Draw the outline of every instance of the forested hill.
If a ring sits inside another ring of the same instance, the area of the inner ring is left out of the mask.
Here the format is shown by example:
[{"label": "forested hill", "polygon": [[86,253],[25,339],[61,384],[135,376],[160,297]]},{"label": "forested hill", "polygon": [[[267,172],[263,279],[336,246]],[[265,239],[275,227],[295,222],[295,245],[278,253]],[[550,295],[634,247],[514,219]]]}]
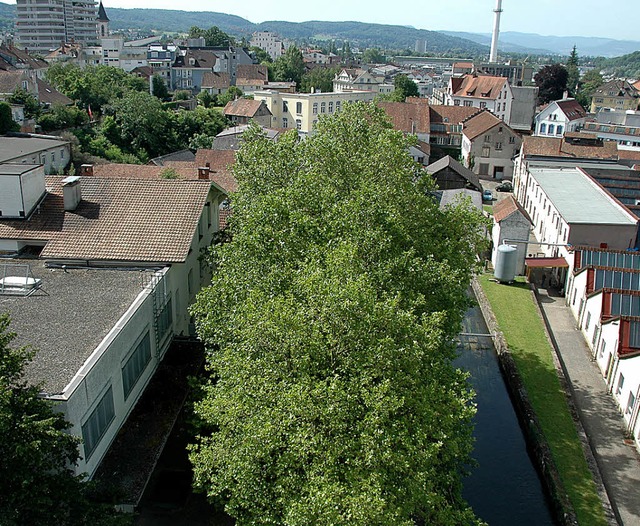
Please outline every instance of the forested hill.
[{"label": "forested hill", "polygon": [[617,77],[623,77],[636,79],[640,79],[640,50],[620,57],[608,59],[600,59],[596,61],[596,66],[602,69],[605,73],[613,75]]},{"label": "forested hill", "polygon": [[[472,56],[489,54],[488,47],[465,39],[433,31],[421,30],[408,27],[356,22],[325,22],[317,21],[298,23],[277,21],[255,24],[241,17],[222,13],[210,12],[195,12],[159,9],[127,9],[107,7],[107,14],[111,21],[111,29],[116,30],[140,29],[145,31],[176,32],[187,32],[193,26],[204,28],[216,26],[225,32],[236,37],[248,37],[255,31],[273,31],[278,33],[284,38],[302,40],[348,40],[352,46],[389,48],[395,50],[414,49],[416,40],[421,39],[426,41],[428,52],[438,54],[454,54]],[[0,3],[0,27],[12,28],[15,18],[15,5]]]}]

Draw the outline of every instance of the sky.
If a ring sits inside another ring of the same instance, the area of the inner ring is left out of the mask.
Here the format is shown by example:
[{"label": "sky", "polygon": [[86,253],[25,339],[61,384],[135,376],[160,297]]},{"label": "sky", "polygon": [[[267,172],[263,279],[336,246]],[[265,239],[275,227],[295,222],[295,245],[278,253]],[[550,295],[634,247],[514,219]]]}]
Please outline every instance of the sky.
[{"label": "sky", "polygon": [[[441,0],[348,0],[340,3],[305,0],[237,0],[233,2],[218,2],[210,0],[191,0],[181,3],[171,0],[102,0],[107,11],[110,7],[133,8],[151,8],[196,11],[211,11],[237,15],[256,23],[274,20],[297,22],[312,20],[333,21],[353,20],[365,22],[412,26],[419,29],[461,31],[481,33],[491,33],[493,25],[493,12],[497,0],[457,0],[449,2]],[[501,31],[515,31],[545,35],[564,36],[606,37],[624,40],[640,40],[640,32],[638,28],[638,0],[620,0],[608,5],[601,0],[503,0],[502,9]],[[16,3],[10,0],[3,0],[8,3]]]}]

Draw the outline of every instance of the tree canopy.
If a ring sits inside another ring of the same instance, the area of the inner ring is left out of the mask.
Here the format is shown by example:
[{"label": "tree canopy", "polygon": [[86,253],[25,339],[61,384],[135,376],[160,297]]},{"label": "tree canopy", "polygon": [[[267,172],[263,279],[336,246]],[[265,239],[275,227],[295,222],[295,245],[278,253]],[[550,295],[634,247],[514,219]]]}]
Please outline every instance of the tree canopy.
[{"label": "tree canopy", "polygon": [[12,112],[10,105],[5,102],[0,102],[0,134],[4,134],[8,132],[20,131],[20,125],[13,120]]},{"label": "tree canopy", "polygon": [[89,498],[89,488],[82,477],[75,475],[72,468],[78,458],[78,440],[66,432],[70,425],[60,412],[55,411],[49,402],[39,396],[39,388],[28,384],[24,377],[25,366],[32,360],[34,352],[27,348],[15,348],[11,346],[16,334],[9,331],[9,319],[7,314],[0,314],[0,459],[0,523],[4,526],[46,526],[54,524],[62,526],[89,525],[94,526],[119,523],[118,519],[109,508],[92,504]]},{"label": "tree canopy", "polygon": [[299,86],[301,85],[302,77],[305,71],[304,60],[302,52],[296,46],[290,46],[284,54],[273,63],[274,80],[283,82],[284,81],[293,81]]},{"label": "tree canopy", "polygon": [[234,170],[240,189],[232,197],[231,242],[214,247],[211,257],[215,270],[211,287],[201,292],[193,309],[200,335],[209,347],[208,366],[211,376],[195,409],[203,427],[191,452],[196,484],[212,499],[222,499],[238,524],[319,525],[457,525],[478,523],[460,494],[460,479],[471,450],[470,420],[474,411],[464,373],[451,366],[455,353],[452,342],[468,304],[466,292],[483,239],[481,214],[465,204],[441,210],[432,196],[433,180],[421,173],[406,151],[412,140],[393,130],[383,112],[372,104],[347,104],[339,114],[319,120],[315,135],[301,142],[294,131],[271,143],[254,124],[246,134]]},{"label": "tree canopy", "polygon": [[189,31],[189,38],[197,38],[204,37],[206,46],[222,47],[234,45],[234,39],[216,26],[214,26],[208,29],[202,29],[197,26],[192,26]]},{"label": "tree canopy", "polygon": [[563,66],[559,64],[553,64],[542,67],[534,76],[534,82],[539,89],[538,100],[539,105],[552,101],[562,99],[564,91],[567,89],[568,73],[567,69]]}]

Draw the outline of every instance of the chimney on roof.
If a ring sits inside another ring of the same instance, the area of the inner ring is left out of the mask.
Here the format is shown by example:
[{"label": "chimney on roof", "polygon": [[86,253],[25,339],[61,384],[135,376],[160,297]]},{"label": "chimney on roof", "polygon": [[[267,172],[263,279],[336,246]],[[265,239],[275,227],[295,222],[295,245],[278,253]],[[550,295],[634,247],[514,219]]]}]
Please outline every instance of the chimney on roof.
[{"label": "chimney on roof", "polygon": [[93,165],[91,164],[82,164],[80,167],[80,176],[93,176],[94,174]]},{"label": "chimney on roof", "polygon": [[71,176],[62,180],[64,209],[66,211],[74,211],[82,200],[81,194],[80,177],[78,176]]},{"label": "chimney on roof", "polygon": [[208,162],[207,165],[203,167],[199,167],[198,170],[198,179],[201,180],[208,180],[209,178],[210,170],[210,166]]}]

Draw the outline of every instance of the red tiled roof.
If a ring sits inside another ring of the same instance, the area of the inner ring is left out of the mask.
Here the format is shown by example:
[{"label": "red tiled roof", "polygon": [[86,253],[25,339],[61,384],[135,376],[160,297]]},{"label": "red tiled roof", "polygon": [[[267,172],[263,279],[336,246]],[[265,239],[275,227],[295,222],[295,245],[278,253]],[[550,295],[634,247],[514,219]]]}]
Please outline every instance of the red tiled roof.
[{"label": "red tiled roof", "polygon": [[571,121],[586,117],[586,112],[582,106],[574,99],[564,100],[556,101],[558,106],[564,113],[568,117],[569,121]]},{"label": "red tiled roof", "polygon": [[208,72],[204,72],[201,88],[229,89],[230,84],[230,78],[228,73]]},{"label": "red tiled roof", "polygon": [[471,140],[487,132],[496,126],[500,125],[507,129],[508,127],[505,123],[490,112],[485,110],[465,120],[463,126],[463,134]]},{"label": "red tiled roof", "polygon": [[416,104],[405,102],[379,102],[378,104],[390,118],[395,129],[408,133],[430,133],[430,117],[429,106],[426,104]]},{"label": "red tiled roof", "polygon": [[589,159],[593,159],[614,160],[618,159],[617,143],[613,141],[605,141],[599,145],[583,145],[571,144],[560,138],[551,138],[535,136],[525,136],[523,142],[523,151],[524,155],[528,155],[552,157],[582,158]]},{"label": "red tiled roof", "polygon": [[232,150],[199,149],[196,153],[196,166],[199,167],[209,166],[210,170],[210,178],[220,187],[228,193],[232,193],[237,191],[237,182],[232,173],[232,168],[236,161],[236,152]]},{"label": "red tiled roof", "polygon": [[47,176],[46,181],[49,191],[38,211],[26,220],[0,220],[0,238],[48,241],[40,256],[44,259],[61,259],[158,263],[175,263],[185,261],[211,186],[209,181],[181,181],[114,179],[84,177],[80,179],[82,200],[74,212],[65,212],[63,204],[62,176]]},{"label": "red tiled roof", "polygon": [[264,101],[242,98],[228,102],[223,111],[225,116],[234,116],[251,118],[255,116],[260,107],[264,105]]},{"label": "red tiled roof", "polygon": [[236,75],[237,83],[246,84],[244,85],[266,84],[268,81],[268,70],[267,66],[256,64],[242,64],[237,66]]},{"label": "red tiled roof", "polygon": [[498,223],[510,216],[516,211],[520,211],[525,218],[529,219],[529,216],[519,203],[515,199],[512,195],[508,195],[507,197],[499,201],[494,205],[493,210],[493,214],[494,220]]},{"label": "red tiled roof", "polygon": [[435,105],[430,105],[430,121],[433,123],[461,124],[463,121],[480,112],[481,110],[477,108],[461,106]]},{"label": "red tiled roof", "polygon": [[473,97],[487,99],[497,99],[499,94],[507,81],[506,77],[483,76],[466,75],[458,89],[453,92],[453,96],[466,97]]}]

